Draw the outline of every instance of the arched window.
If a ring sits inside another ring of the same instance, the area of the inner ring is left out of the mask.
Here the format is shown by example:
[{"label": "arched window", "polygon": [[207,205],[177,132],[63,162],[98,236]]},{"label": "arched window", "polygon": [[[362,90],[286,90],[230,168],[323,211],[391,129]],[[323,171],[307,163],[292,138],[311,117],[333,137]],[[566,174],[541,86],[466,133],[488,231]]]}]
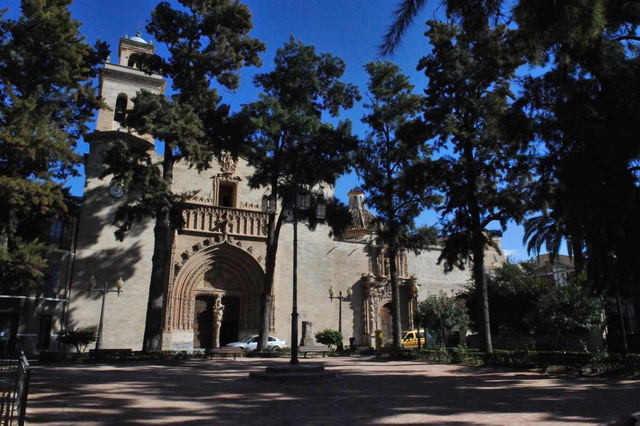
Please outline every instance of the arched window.
[{"label": "arched window", "polygon": [[130,57],[128,61],[128,67],[137,68],[136,63],[132,57]]},{"label": "arched window", "polygon": [[127,94],[121,93],[117,96],[114,116],[114,120],[121,123],[125,120],[127,108],[128,100]]}]

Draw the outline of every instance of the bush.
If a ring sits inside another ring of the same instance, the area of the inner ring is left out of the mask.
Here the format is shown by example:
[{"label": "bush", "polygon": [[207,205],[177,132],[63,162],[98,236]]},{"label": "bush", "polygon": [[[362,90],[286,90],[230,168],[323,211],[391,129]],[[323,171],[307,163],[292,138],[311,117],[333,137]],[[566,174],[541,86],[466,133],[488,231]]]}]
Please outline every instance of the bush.
[{"label": "bush", "polygon": [[469,323],[466,306],[464,301],[454,297],[449,297],[442,291],[437,295],[430,296],[419,304],[417,316],[419,323],[424,325],[427,329],[435,331],[438,343],[441,347],[445,346],[452,332],[467,327]]},{"label": "bush", "polygon": [[343,338],[342,334],[336,330],[329,329],[325,329],[315,333],[316,342],[327,345],[330,349],[332,346],[336,347],[342,344]]},{"label": "bush", "polygon": [[537,301],[537,311],[535,317],[536,331],[565,335],[569,333],[585,332],[600,326],[602,322],[603,306],[601,300],[590,295],[587,290],[577,284],[569,283],[564,286],[553,286]]},{"label": "bush", "polygon": [[70,329],[61,331],[59,335],[59,342],[68,345],[73,345],[78,353],[84,353],[88,345],[96,341],[97,337],[96,331],[94,327],[87,327],[89,328],[77,329]]}]

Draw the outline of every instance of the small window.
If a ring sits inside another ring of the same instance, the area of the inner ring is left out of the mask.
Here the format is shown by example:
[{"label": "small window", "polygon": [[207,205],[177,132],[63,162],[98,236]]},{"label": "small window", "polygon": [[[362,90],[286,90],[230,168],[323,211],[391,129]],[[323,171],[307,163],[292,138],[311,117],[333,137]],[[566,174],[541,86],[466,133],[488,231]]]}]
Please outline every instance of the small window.
[{"label": "small window", "polygon": [[114,120],[120,123],[124,122],[126,115],[128,100],[127,94],[121,93],[117,96],[114,116]]},{"label": "small window", "polygon": [[128,61],[128,67],[135,68],[137,68],[136,63],[132,57],[130,57]]},{"label": "small window", "polygon": [[276,339],[273,337],[269,336],[268,339],[269,342],[274,342]]},{"label": "small window", "polygon": [[231,184],[226,184],[220,183],[219,188],[218,205],[224,207],[235,207],[235,185]]}]

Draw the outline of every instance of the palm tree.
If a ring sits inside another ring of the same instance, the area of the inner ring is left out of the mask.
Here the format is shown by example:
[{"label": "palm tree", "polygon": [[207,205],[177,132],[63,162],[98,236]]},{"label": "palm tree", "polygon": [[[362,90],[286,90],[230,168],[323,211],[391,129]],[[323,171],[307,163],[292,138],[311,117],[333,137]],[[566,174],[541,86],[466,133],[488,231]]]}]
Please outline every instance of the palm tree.
[{"label": "palm tree", "polygon": [[403,36],[408,28],[413,22],[418,13],[420,12],[427,2],[427,0],[401,0],[397,6],[393,13],[393,22],[389,27],[383,38],[383,41],[379,48],[381,56],[387,56],[393,54],[401,42]]},{"label": "palm tree", "polygon": [[[440,0],[437,4],[444,6],[447,18],[448,19],[452,17],[458,20],[462,28],[469,33],[474,33],[479,30],[485,29],[490,17],[496,19],[503,16],[501,9],[503,0]],[[379,46],[380,56],[385,56],[392,55],[400,44],[405,33],[416,17],[422,10],[427,3],[427,0],[400,0],[392,14],[393,20],[383,38],[382,44]]]},{"label": "palm tree", "polygon": [[576,271],[579,274],[584,267],[583,240],[575,231],[571,232],[568,222],[561,214],[556,211],[549,213],[544,213],[540,215],[532,217],[523,222],[524,230],[523,243],[527,243],[527,254],[533,253],[539,254],[543,246],[548,250],[552,258],[557,258],[562,242],[566,240],[568,255],[573,258]]}]

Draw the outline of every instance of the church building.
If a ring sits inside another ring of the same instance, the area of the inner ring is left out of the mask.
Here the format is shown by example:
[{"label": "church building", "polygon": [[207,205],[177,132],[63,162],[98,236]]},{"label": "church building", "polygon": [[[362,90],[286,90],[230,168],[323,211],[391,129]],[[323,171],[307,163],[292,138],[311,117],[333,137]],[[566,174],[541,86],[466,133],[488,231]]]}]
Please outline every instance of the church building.
[{"label": "church building", "polygon": [[[176,163],[172,190],[176,193],[198,191],[183,211],[185,226],[174,235],[165,300],[163,346],[164,350],[189,350],[227,344],[258,332],[260,306],[265,271],[267,214],[260,208],[264,191],[250,189],[247,182],[253,171],[245,159],[223,154],[209,169],[199,173],[182,163]],[[137,68],[130,56],[136,52],[154,53],[155,46],[138,36],[119,39],[119,62],[107,62],[101,70],[99,86],[105,105],[99,112],[95,131],[85,137],[91,150],[85,157],[84,203],[77,225],[77,242],[69,292],[69,305],[60,321],[65,328],[98,327],[103,299],[101,292],[88,292],[89,282],[94,276],[96,286],[113,288],[119,277],[125,282],[121,293],[107,292],[104,303],[103,348],[142,349],[154,243],[152,218],[134,225],[121,243],[114,236],[114,214],[128,195],[107,177],[103,178],[103,155],[116,139],[143,146],[155,155],[155,142],[147,136],[134,134],[118,124],[140,89],[164,94],[166,82],[160,75],[148,75]],[[348,193],[352,224],[343,239],[331,237],[327,225],[320,225],[312,232],[301,223],[298,228],[298,320],[312,323],[314,332],[325,328],[342,329],[345,340],[354,337],[358,346],[372,345],[376,330],[382,330],[384,339],[391,339],[389,266],[384,257],[384,247],[376,246],[371,223],[373,216],[365,207],[365,194],[359,187]],[[400,277],[402,329],[413,328],[413,313],[418,301],[433,293],[457,291],[470,280],[470,269],[445,273],[437,261],[440,250],[436,247],[418,254],[403,251],[396,260]],[[273,311],[270,334],[291,344],[293,229],[291,224],[284,224],[281,232],[273,288]],[[496,265],[505,261],[501,254],[490,250],[487,254],[487,263]],[[341,303],[329,295],[330,289],[334,295],[351,296]]]}]

